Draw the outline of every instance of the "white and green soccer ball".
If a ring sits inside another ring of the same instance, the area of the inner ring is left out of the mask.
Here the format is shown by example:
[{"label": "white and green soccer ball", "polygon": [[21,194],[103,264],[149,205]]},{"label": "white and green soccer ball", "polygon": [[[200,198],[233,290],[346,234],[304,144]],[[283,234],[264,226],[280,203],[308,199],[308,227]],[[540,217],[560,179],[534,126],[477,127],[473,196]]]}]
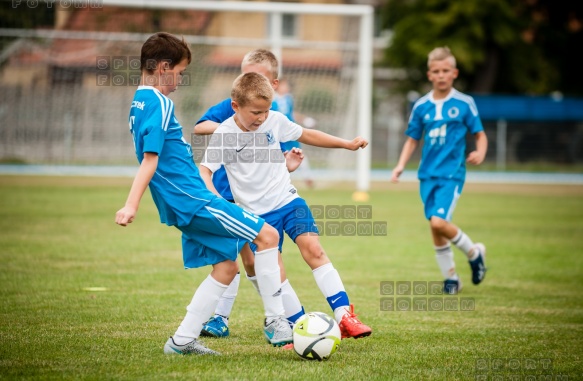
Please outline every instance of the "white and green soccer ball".
[{"label": "white and green soccer ball", "polygon": [[325,313],[319,312],[309,312],[298,319],[295,323],[293,330],[293,339],[294,349],[297,354],[304,359],[321,361],[329,359],[331,355],[335,353],[339,347],[341,340],[341,331],[336,321]]}]

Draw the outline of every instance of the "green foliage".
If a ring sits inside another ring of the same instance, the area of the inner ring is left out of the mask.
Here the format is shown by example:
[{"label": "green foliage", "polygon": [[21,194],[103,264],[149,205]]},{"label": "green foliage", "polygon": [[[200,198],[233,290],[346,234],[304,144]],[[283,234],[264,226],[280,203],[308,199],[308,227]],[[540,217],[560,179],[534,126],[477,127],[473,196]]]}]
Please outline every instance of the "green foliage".
[{"label": "green foliage", "polygon": [[394,30],[392,44],[385,50],[384,65],[408,68],[412,73],[411,77],[399,86],[403,89],[420,91],[426,80],[425,75],[427,55],[434,47],[446,45],[450,47],[457,59],[461,74],[456,86],[463,91],[485,93],[509,93],[546,94],[558,90],[567,94],[582,95],[580,75],[574,69],[569,52],[583,43],[583,28],[568,27],[568,25],[580,25],[583,21],[583,10],[577,3],[569,7],[547,0],[533,2],[497,0],[477,0],[459,1],[437,0],[395,0],[387,2],[381,13],[384,27]]},{"label": "green foliage", "polygon": [[[209,274],[210,268],[183,271],[179,231],[160,224],[151,196],[145,195],[135,222],[124,229],[115,225],[114,214],[124,203],[132,179],[2,176],[0,180],[0,263],[0,315],[0,379],[17,380],[340,380],[479,380],[478,360],[511,359],[551,359],[553,375],[575,380],[583,374],[580,355],[583,351],[583,273],[583,191],[580,186],[501,186],[467,185],[453,218],[472,238],[487,242],[489,272],[483,285],[471,285],[469,268],[460,252],[454,253],[465,288],[460,296],[475,299],[474,311],[389,311],[380,309],[382,299],[394,296],[381,293],[380,282],[403,281],[431,281],[440,279],[427,224],[424,219],[416,185],[405,183],[370,192],[373,221],[388,221],[388,236],[322,236],[322,244],[341,276],[359,317],[374,329],[370,338],[342,340],[339,350],[326,362],[306,362],[292,352],[267,346],[261,332],[262,304],[251,284],[243,278],[230,322],[231,338],[205,341],[209,347],[224,353],[220,358],[164,356],[162,349],[167,337],[175,332],[197,285]],[[307,310],[330,312],[294,243],[286,238],[283,255],[288,276]],[[338,186],[328,190],[300,191],[310,205],[351,205],[351,191]],[[487,379],[501,376],[511,379],[544,376],[542,369],[529,370],[522,367],[519,371],[507,369],[486,372]],[[86,287],[106,287],[106,291],[92,291]]]}]

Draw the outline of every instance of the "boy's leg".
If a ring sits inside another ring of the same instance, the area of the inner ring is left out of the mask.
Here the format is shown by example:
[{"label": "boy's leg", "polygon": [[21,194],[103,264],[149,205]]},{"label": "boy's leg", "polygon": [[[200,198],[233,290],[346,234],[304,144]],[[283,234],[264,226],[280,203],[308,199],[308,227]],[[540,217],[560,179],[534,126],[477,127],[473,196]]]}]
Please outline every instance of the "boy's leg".
[{"label": "boy's leg", "polygon": [[219,300],[213,317],[205,323],[201,332],[201,336],[215,337],[219,338],[228,337],[230,333],[228,325],[228,321],[237,295],[240,282],[240,273],[238,272],[225,291]]},{"label": "boy's leg", "polygon": [[430,224],[439,266],[445,278],[444,290],[449,287],[458,289],[447,291],[451,293],[457,293],[461,287],[456,275],[452,276],[446,276],[445,268],[449,265],[453,265],[453,253],[448,254],[443,248],[451,242],[467,256],[472,272],[472,280],[474,284],[478,284],[483,280],[486,270],[484,263],[485,249],[484,244],[474,244],[470,238],[459,228],[453,224],[451,220],[455,207],[463,189],[463,181],[421,181],[421,195],[425,208],[426,217],[430,220]]},{"label": "boy's leg", "polygon": [[232,261],[224,261],[213,266],[213,271],[201,284],[197,289],[190,303],[187,307],[187,313],[174,335],[168,340],[164,348],[165,354],[219,354],[207,348],[197,340],[200,334],[203,324],[214,311],[220,297],[228,286],[221,282],[228,282],[229,278],[232,278],[237,268],[236,263]]},{"label": "boy's leg", "polygon": [[285,311],[283,305],[283,299],[281,295],[281,291],[280,268],[278,262],[278,250],[277,243],[279,239],[279,235],[275,229],[266,223],[253,243],[257,244],[257,250],[255,254],[255,263],[254,268],[261,297],[263,301],[265,312],[264,333],[268,341],[275,346],[281,346],[292,342],[293,338],[293,332],[287,320],[284,316]]},{"label": "boy's leg", "polygon": [[338,272],[329,260],[324,251],[319,243],[319,237],[313,233],[307,233],[296,237],[295,241],[299,248],[304,259],[312,269],[315,281],[334,313],[335,320],[339,323],[343,339],[351,337],[358,338],[369,336],[372,332],[371,328],[362,323],[356,316],[353,305],[350,302],[346,291]]}]

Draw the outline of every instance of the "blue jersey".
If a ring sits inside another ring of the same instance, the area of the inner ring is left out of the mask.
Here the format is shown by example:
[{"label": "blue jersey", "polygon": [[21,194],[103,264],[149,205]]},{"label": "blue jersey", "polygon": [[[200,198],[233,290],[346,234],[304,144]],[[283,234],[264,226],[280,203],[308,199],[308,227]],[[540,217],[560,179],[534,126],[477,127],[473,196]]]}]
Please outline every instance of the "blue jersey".
[{"label": "blue jersey", "polygon": [[183,226],[188,225],[196,213],[216,196],[207,189],[193,160],[191,145],[184,139],[181,126],[174,115],[174,104],[170,99],[151,86],[140,86],[136,92],[130,109],[129,122],[138,161],[141,163],[146,152],[158,154],[159,159],[157,169],[149,185],[150,191],[159,212],[161,222],[168,225]]},{"label": "blue jersey", "polygon": [[421,180],[432,178],[439,178],[464,180],[466,172],[465,161],[466,137],[467,133],[475,134],[484,130],[473,98],[454,89],[445,99],[433,100],[433,92],[430,92],[415,102],[405,134],[418,141],[424,138],[424,143],[417,177]]},{"label": "blue jersey", "polygon": [[[278,111],[287,116],[289,120],[295,122],[293,115],[294,113],[294,100],[292,95],[288,93],[283,95],[277,95],[274,99],[274,104],[276,104],[278,108]],[[285,151],[290,151],[293,147],[300,148],[300,143],[296,141],[290,141],[280,143],[282,151],[287,152]]]},{"label": "blue jersey", "polygon": [[[212,121],[220,124],[228,119],[236,113],[231,106],[231,99],[227,98],[208,109],[204,115],[200,118],[196,124],[206,121]],[[212,178],[213,185],[219,194],[224,198],[230,201],[234,201],[234,197],[232,194],[225,169],[222,167],[214,172]],[[277,104],[274,102],[271,109],[277,111],[279,110]]]}]

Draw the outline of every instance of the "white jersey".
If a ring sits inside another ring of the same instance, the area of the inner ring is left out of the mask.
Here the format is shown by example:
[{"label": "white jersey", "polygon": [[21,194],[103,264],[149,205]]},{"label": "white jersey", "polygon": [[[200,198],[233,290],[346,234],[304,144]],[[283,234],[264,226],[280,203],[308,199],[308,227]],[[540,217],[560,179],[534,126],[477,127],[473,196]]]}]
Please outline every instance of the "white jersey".
[{"label": "white jersey", "polygon": [[244,132],[237,126],[233,116],[226,120],[213,133],[201,164],[214,172],[224,165],[235,201],[245,209],[255,214],[260,215],[281,208],[299,196],[296,189],[292,184],[280,143],[299,139],[302,134],[303,128],[290,120],[280,112],[270,111],[267,119],[257,131]]}]

